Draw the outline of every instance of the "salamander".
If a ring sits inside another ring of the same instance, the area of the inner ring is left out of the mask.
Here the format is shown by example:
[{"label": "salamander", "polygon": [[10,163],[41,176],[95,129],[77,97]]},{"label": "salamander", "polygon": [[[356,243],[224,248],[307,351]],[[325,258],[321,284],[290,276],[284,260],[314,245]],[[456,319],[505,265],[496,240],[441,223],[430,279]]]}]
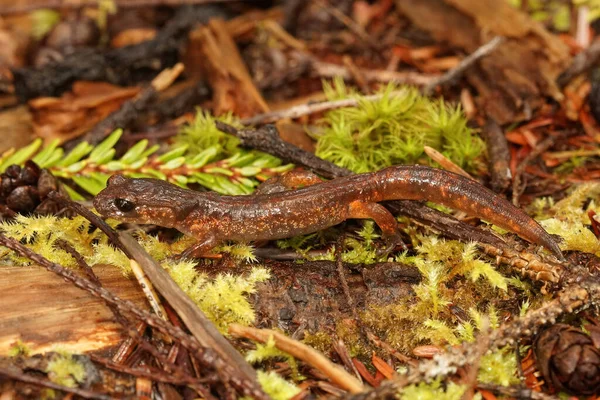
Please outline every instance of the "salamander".
[{"label": "salamander", "polygon": [[[153,224],[176,229],[199,240],[187,254],[205,254],[215,246],[226,240],[247,241],[280,239],[315,232],[350,219],[373,219],[389,243],[397,242],[400,236],[395,218],[380,202],[388,200],[427,200],[461,211],[510,231],[531,242],[543,246],[559,258],[563,259],[560,248],[553,238],[533,219],[520,209],[476,181],[448,171],[419,165],[407,166],[392,166],[373,173],[358,174],[322,182],[317,176],[286,174],[252,195],[226,196],[211,192],[199,192],[185,189],[161,180],[147,178],[133,179],[117,174],[109,178],[107,187],[94,198],[94,206],[102,216],[142,224]],[[306,185],[300,189],[284,190],[299,183]]]}]

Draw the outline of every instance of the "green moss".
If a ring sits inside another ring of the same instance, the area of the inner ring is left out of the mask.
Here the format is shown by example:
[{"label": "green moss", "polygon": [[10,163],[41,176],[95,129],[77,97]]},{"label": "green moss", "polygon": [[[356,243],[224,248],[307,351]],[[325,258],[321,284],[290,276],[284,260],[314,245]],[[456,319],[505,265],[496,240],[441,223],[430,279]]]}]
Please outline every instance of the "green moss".
[{"label": "green moss", "polygon": [[505,347],[505,348],[486,353],[481,359],[478,377],[479,382],[507,386],[521,383],[520,382],[516,375],[517,371],[517,361],[515,351],[509,347]]},{"label": "green moss", "polygon": [[387,166],[420,162],[430,163],[427,158],[423,157],[425,145],[434,147],[460,166],[472,171],[479,167],[485,147],[484,142],[467,127],[467,121],[459,107],[450,106],[441,101],[430,100],[413,88],[400,88],[389,84],[380,91],[381,99],[369,101],[347,89],[341,80],[336,80],[333,85],[324,84],[324,90],[330,99],[353,97],[359,100],[358,106],[338,109],[328,112],[323,120],[325,127],[322,134],[318,136],[316,155],[359,173],[377,170]]},{"label": "green moss", "polygon": [[182,289],[200,308],[222,333],[226,334],[229,324],[234,323],[249,325],[254,322],[255,316],[252,306],[246,296],[255,292],[257,283],[267,281],[271,276],[267,269],[260,267],[253,267],[249,274],[238,276],[230,274],[219,274],[211,279],[207,275],[199,273],[195,270],[196,263],[186,260],[176,262],[166,261],[163,265],[174,280]]},{"label": "green moss", "polygon": [[224,158],[231,156],[237,152],[240,141],[235,136],[224,133],[216,128],[215,121],[219,120],[230,125],[235,125],[238,129],[242,127],[232,113],[228,113],[220,117],[216,118],[206,111],[199,110],[192,122],[183,126],[174,138],[174,147],[185,146],[192,152],[197,154],[206,149],[211,147],[216,148],[217,152],[214,157]]},{"label": "green moss", "polygon": [[257,378],[263,389],[272,400],[286,400],[290,399],[302,391],[295,385],[287,381],[273,371],[268,372],[260,371],[257,372]]},{"label": "green moss", "polygon": [[453,382],[449,382],[447,385],[442,385],[441,380],[437,379],[430,383],[420,382],[422,383],[410,385],[402,389],[401,396],[403,398],[414,400],[460,400],[468,387],[465,385],[459,385]]},{"label": "green moss", "polygon": [[13,344],[10,348],[8,353],[10,357],[13,357],[22,356],[26,357],[30,355],[31,351],[30,347],[20,340],[19,340]]},{"label": "green moss", "polygon": [[297,362],[294,357],[280,350],[276,347],[274,338],[271,336],[266,344],[256,343],[256,349],[248,352],[245,357],[248,362],[254,364],[260,363],[266,360],[274,358],[277,359],[282,359],[286,361],[292,372],[292,376],[294,380],[300,380],[305,378],[299,373]]},{"label": "green moss", "polygon": [[50,380],[58,384],[69,387],[75,387],[80,383],[84,381],[86,377],[85,367],[80,363],[71,355],[62,351],[61,353],[56,353],[48,364],[46,371]]},{"label": "green moss", "polygon": [[328,332],[322,331],[317,331],[313,333],[307,331],[302,342],[312,347],[324,354],[330,353],[333,343],[333,339],[332,335]]}]

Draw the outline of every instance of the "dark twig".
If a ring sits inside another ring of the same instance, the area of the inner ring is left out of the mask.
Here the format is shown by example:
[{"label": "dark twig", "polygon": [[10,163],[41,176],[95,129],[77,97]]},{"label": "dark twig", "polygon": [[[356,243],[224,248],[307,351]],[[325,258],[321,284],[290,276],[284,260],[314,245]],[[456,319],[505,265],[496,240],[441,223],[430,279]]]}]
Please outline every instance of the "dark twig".
[{"label": "dark twig", "polygon": [[0,365],[0,376],[18,381],[35,385],[72,394],[87,399],[109,400],[113,397],[83,389],[67,387],[53,382],[47,379],[27,374],[14,366]]},{"label": "dark twig", "polygon": [[41,96],[58,96],[71,87],[72,83],[79,80],[105,81],[120,85],[129,85],[134,82],[151,80],[157,73],[177,63],[179,56],[180,45],[187,40],[187,34],[195,24],[204,23],[214,16],[224,16],[224,11],[214,6],[205,5],[181,7],[177,13],[153,39],[135,45],[99,52],[94,49],[83,49],[66,56],[62,61],[46,65],[42,68],[20,68],[13,71],[15,92],[21,102]]},{"label": "dark twig", "polygon": [[54,192],[49,193],[48,197],[60,204],[73,210],[78,214],[82,216],[92,223],[95,226],[106,234],[111,242],[129,258],[132,259],[131,255],[125,247],[120,242],[117,233],[103,220],[98,216],[82,205],[69,199],[54,191]]},{"label": "dark twig", "polygon": [[564,72],[557,78],[557,83],[560,87],[564,87],[574,78],[590,69],[600,61],[600,39],[596,39],[590,46],[573,58],[572,62]]},{"label": "dark twig", "polygon": [[109,115],[80,138],[76,142],[84,141],[94,145],[98,144],[117,128],[127,129],[140,115],[145,110],[158,98],[160,92],[172,84],[183,70],[183,64],[179,63],[172,68],[165,69],[148,85],[145,86],[137,95],[123,103],[121,107]]},{"label": "dark twig", "polygon": [[494,51],[498,46],[504,42],[504,38],[500,36],[496,36],[488,42],[483,45],[466,57],[455,67],[446,72],[445,74],[427,85],[424,89],[424,94],[431,94],[436,87],[451,84],[464,74],[465,72],[479,60]]},{"label": "dark twig", "polygon": [[235,369],[226,362],[212,349],[203,347],[196,338],[185,333],[179,328],[169,324],[155,315],[140,309],[131,302],[121,299],[105,289],[88,280],[77,276],[74,272],[48,260],[15,240],[0,234],[0,244],[35,262],[50,271],[60,276],[67,281],[110,304],[115,305],[121,313],[128,313],[164,334],[169,335],[175,339],[184,347],[192,352],[205,367],[218,372],[220,376],[243,394],[258,399],[269,400],[262,390],[256,390],[256,382],[239,378]]},{"label": "dark twig", "polygon": [[[187,375],[174,375],[168,372],[150,369],[146,366],[146,368],[132,367],[114,362],[111,360],[93,354],[89,354],[91,360],[115,371],[138,377],[150,378],[155,381],[169,383],[177,385],[187,385],[193,388],[207,383],[212,381],[217,377],[197,378]],[[204,396],[208,394],[211,397],[209,393],[205,390],[203,390],[202,395]]]},{"label": "dark twig", "polygon": [[120,241],[129,251],[158,291],[176,311],[186,325],[202,346],[210,348],[216,352],[244,379],[255,384],[255,391],[261,391],[256,381],[256,372],[234,347],[230,344],[192,300],[186,295],[170,276],[141,246],[134,238],[122,232],[119,236]]},{"label": "dark twig", "polygon": [[510,159],[510,153],[507,140],[500,126],[492,119],[488,119],[482,131],[485,140],[488,148],[489,162],[489,166],[491,177],[491,188],[497,192],[503,192],[509,187],[511,178],[511,173],[509,165]]},{"label": "dark twig", "polygon": [[344,264],[342,260],[342,252],[344,247],[345,235],[341,234],[338,238],[336,245],[335,251],[336,269],[338,274],[345,298],[352,313],[352,315],[355,320],[357,324],[360,324],[360,319],[350,292],[350,289],[345,275]]}]

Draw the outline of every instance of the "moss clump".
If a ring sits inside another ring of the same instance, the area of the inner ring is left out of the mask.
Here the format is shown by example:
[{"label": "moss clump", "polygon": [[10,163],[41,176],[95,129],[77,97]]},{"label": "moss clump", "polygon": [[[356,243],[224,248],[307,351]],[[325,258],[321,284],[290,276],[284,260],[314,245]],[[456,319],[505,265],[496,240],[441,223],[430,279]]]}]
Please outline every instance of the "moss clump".
[{"label": "moss clump", "polygon": [[257,372],[257,378],[263,389],[267,394],[268,396],[274,400],[288,400],[302,391],[295,385],[287,381],[273,371],[268,372],[260,371]]},{"label": "moss clump", "polygon": [[592,231],[589,212],[599,213],[598,202],[600,195],[600,183],[586,183],[577,186],[572,189],[567,197],[555,203],[550,199],[541,199],[534,202],[530,207],[539,219],[543,219],[540,223],[549,233],[559,235],[563,240],[560,244],[562,250],[573,250],[586,252],[600,256],[600,243]]},{"label": "moss clump", "polygon": [[423,157],[425,144],[435,148],[460,166],[471,171],[479,167],[482,155],[485,149],[484,142],[468,128],[467,121],[459,107],[453,107],[441,101],[431,100],[422,95],[414,88],[399,88],[390,84],[379,92],[381,99],[369,101],[346,88],[341,80],[336,80],[333,85],[324,84],[324,90],[329,99],[353,97],[359,100],[358,106],[338,109],[328,112],[323,120],[325,127],[323,133],[318,136],[316,155],[359,173],[377,170],[394,164],[428,163],[428,159]]},{"label": "moss clump", "polygon": [[420,400],[460,400],[468,387],[465,385],[459,385],[453,382],[450,382],[446,385],[442,385],[441,380],[437,379],[430,383],[420,382],[422,383],[410,385],[402,389],[402,398]]},{"label": "moss clump", "polygon": [[47,365],[46,371],[50,380],[58,384],[69,387],[75,387],[86,379],[86,374],[85,367],[75,359],[72,355],[65,352],[61,352],[55,354],[51,361]]},{"label": "moss clump", "polygon": [[230,323],[236,323],[247,325],[254,323],[255,315],[252,306],[246,296],[256,292],[257,283],[267,281],[271,276],[267,269],[260,267],[254,267],[248,275],[238,276],[230,274],[220,274],[213,278],[209,278],[206,274],[198,273],[195,269],[196,264],[190,261],[181,261],[177,262],[167,262],[163,264],[174,280],[182,289],[199,307],[224,335]]},{"label": "moss clump", "polygon": [[517,360],[515,350],[509,347],[507,347],[487,353],[481,358],[478,376],[479,382],[499,385],[504,386],[519,384],[520,382],[516,374],[517,370]]},{"label": "moss clump", "polygon": [[240,151],[238,147],[240,142],[235,136],[224,133],[216,128],[215,123],[218,120],[228,124],[240,128],[242,127],[232,113],[226,114],[217,118],[213,117],[210,113],[200,110],[196,114],[193,121],[183,126],[174,138],[174,147],[187,146],[190,152],[197,154],[208,148],[216,148],[215,158],[226,158]]}]

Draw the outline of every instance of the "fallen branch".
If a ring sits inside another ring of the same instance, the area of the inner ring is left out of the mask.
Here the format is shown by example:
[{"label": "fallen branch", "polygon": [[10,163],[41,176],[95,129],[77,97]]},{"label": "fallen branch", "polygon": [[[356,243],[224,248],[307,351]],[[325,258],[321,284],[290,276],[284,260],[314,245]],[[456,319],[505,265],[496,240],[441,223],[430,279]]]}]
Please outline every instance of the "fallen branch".
[{"label": "fallen branch", "polygon": [[436,87],[450,84],[456,81],[461,76],[480,59],[486,56],[495,50],[498,46],[504,42],[504,38],[500,36],[496,36],[491,40],[483,45],[466,57],[455,67],[446,72],[445,74],[427,85],[424,89],[425,94],[431,94]]},{"label": "fallen branch", "polygon": [[314,349],[298,341],[292,339],[276,331],[267,329],[257,329],[236,324],[229,325],[229,333],[236,337],[241,337],[264,343],[266,343],[272,337],[277,348],[301,360],[314,367],[325,374],[333,382],[351,393],[359,393],[365,390],[364,386],[355,378],[338,365],[333,363],[321,353]]}]

